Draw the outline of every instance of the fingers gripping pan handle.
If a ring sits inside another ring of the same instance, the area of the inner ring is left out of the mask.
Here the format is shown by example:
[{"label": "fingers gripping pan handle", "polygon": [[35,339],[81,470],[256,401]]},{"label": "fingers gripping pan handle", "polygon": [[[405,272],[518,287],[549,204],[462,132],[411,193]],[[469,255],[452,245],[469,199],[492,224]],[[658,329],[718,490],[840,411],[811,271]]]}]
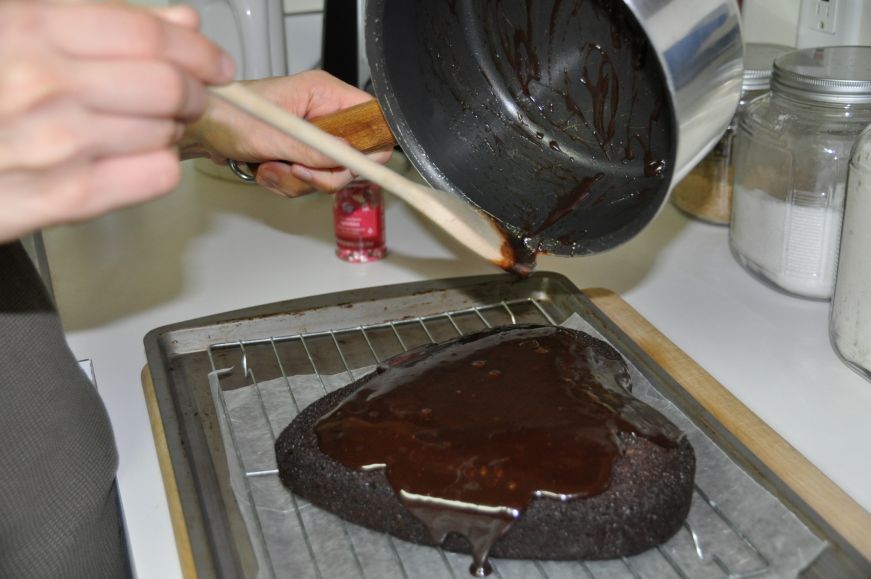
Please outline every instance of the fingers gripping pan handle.
[{"label": "fingers gripping pan handle", "polygon": [[[396,145],[396,141],[377,100],[372,100],[315,119],[310,122],[327,133],[342,139],[355,149],[363,153],[368,153],[391,149]],[[242,169],[237,161],[231,160],[230,164],[232,171],[245,181],[254,182],[260,163],[244,163],[248,169]]]}]

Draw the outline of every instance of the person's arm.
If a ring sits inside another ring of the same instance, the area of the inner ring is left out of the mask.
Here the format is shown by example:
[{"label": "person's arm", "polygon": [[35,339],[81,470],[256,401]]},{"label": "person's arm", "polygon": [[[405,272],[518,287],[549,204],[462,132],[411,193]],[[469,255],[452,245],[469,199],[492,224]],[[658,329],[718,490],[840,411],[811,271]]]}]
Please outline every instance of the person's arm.
[{"label": "person's arm", "polygon": [[[196,122],[188,126],[180,145],[182,158],[208,157],[221,165],[229,159],[240,161],[261,163],[256,174],[258,183],[280,194],[292,197],[317,189],[323,191],[336,191],[354,178],[348,170],[336,167],[336,163],[307,148],[218,99],[210,99],[204,115]],[[278,77],[246,82],[247,87],[298,116],[309,119],[321,117],[372,99],[371,95],[321,71],[310,71],[287,77]],[[390,150],[370,154],[374,160],[382,163],[390,159]]]},{"label": "person's arm", "polygon": [[181,179],[176,146],[186,123],[201,116],[207,101],[206,85],[230,82],[235,71],[231,58],[197,32],[198,16],[188,7],[148,10],[115,3],[64,3],[6,0],[0,3],[0,244],[43,227],[87,219],[124,206],[154,198],[173,189]]}]

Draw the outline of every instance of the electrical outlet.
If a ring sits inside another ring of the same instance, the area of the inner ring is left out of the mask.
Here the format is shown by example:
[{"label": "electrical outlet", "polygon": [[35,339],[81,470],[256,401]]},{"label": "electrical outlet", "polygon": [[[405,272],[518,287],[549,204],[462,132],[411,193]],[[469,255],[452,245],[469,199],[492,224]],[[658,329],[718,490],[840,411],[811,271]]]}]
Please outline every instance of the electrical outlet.
[{"label": "electrical outlet", "polygon": [[815,18],[810,22],[816,25],[816,31],[833,35],[836,34],[836,13],[838,4],[838,0],[814,0],[810,3],[813,4]]},{"label": "electrical outlet", "polygon": [[840,45],[871,45],[871,2],[867,0],[802,0],[795,45],[800,48]]}]

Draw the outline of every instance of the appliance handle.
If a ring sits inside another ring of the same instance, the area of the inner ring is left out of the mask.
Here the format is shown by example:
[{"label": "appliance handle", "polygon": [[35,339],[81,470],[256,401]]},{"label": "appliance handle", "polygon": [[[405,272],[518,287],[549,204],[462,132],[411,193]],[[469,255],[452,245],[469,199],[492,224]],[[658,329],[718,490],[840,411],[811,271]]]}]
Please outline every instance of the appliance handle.
[{"label": "appliance handle", "polygon": [[230,0],[241,39],[242,64],[245,72],[244,76],[247,80],[272,76],[272,69],[271,48],[269,38],[268,0]]}]

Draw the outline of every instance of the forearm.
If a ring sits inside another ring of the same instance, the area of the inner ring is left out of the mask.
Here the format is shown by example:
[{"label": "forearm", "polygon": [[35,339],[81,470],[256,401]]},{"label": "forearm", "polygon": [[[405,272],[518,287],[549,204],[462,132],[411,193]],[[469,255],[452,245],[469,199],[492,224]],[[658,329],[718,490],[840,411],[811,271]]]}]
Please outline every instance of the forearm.
[{"label": "forearm", "polygon": [[213,146],[209,146],[210,140],[217,132],[215,125],[216,108],[222,104],[215,101],[214,97],[209,97],[204,112],[200,117],[186,125],[184,133],[178,143],[179,156],[182,161],[197,158],[209,158],[216,162],[221,163],[225,159],[218,159]]},{"label": "forearm", "polygon": [[197,158],[210,158],[214,163],[222,164],[226,163],[228,157],[237,158],[241,160],[249,160],[240,143],[245,135],[239,133],[246,120],[243,115],[221,100],[210,97],[203,113],[198,119],[186,125],[184,133],[178,143],[179,155],[181,160],[185,160]]},{"label": "forearm", "polygon": [[184,134],[178,144],[179,156],[182,161],[197,158],[212,158],[206,146],[202,144],[201,140],[197,134],[188,125]]}]

